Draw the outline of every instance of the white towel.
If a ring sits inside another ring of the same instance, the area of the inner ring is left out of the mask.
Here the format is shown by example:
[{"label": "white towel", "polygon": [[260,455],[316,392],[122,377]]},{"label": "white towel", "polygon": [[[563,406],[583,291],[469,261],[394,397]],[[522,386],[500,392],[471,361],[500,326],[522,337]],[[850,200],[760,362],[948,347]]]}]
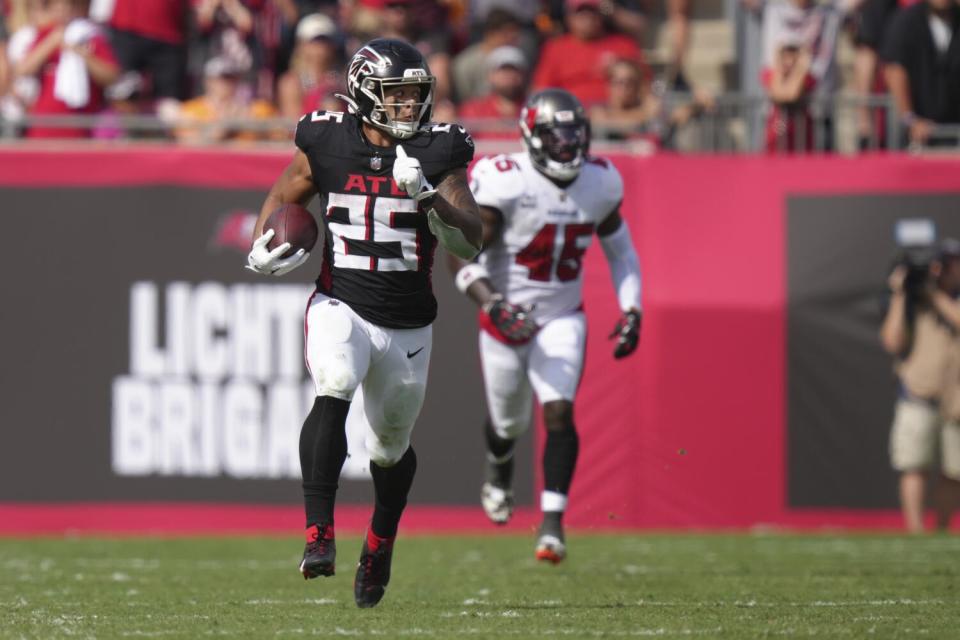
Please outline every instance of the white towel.
[{"label": "white towel", "polygon": [[[90,102],[89,75],[84,60],[80,55],[64,47],[61,52],[60,61],[56,72],[54,88],[54,96],[76,110],[84,107]],[[64,35],[64,44],[72,46],[80,45],[88,41],[97,34],[98,29],[94,23],[88,20],[80,18],[70,22],[66,28]]]}]

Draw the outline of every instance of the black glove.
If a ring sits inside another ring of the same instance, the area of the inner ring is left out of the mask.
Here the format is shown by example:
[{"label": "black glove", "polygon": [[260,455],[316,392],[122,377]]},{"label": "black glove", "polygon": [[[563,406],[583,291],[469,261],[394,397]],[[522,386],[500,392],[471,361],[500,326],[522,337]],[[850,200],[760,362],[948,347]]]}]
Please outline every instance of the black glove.
[{"label": "black glove", "polygon": [[488,315],[495,329],[509,342],[515,344],[521,344],[527,342],[535,334],[539,327],[529,316],[532,306],[515,304],[508,302],[499,295],[490,299],[483,307],[484,312]]},{"label": "black glove", "polygon": [[612,333],[610,334],[608,339],[612,339],[617,338],[614,354],[615,359],[619,359],[627,356],[634,352],[637,347],[639,340],[642,318],[641,313],[635,310],[631,310],[624,313],[618,321]]}]

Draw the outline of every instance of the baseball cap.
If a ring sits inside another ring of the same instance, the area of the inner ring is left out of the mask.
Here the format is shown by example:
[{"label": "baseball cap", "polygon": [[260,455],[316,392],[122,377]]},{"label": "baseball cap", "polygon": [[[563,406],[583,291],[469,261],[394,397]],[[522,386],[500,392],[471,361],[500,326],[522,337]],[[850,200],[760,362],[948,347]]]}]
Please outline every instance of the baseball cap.
[{"label": "baseball cap", "polygon": [[529,66],[527,59],[523,51],[516,47],[512,46],[502,46],[495,49],[487,56],[486,63],[487,70],[490,71],[506,66],[510,66],[523,71],[528,70]]},{"label": "baseball cap", "polygon": [[588,8],[599,9],[602,0],[566,0],[566,8],[571,11],[576,11],[583,8]]},{"label": "baseball cap", "polygon": [[314,13],[303,17],[298,24],[296,30],[296,39],[299,41],[311,41],[320,38],[334,38],[338,32],[337,27],[333,20],[328,16],[320,13]]}]

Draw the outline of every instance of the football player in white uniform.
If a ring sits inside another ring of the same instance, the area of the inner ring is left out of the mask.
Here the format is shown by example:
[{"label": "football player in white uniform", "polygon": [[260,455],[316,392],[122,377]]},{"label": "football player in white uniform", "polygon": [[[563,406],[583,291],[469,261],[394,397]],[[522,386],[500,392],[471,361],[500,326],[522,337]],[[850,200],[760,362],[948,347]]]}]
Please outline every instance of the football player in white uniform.
[{"label": "football player in white uniform", "polygon": [[626,224],[618,213],[623,193],[622,179],[610,161],[589,156],[590,127],[583,108],[574,95],[560,89],[547,89],[531,97],[521,113],[520,127],[526,151],[483,159],[474,166],[470,183],[484,223],[484,250],[473,263],[451,257],[458,288],[481,306],[479,342],[489,415],[485,428],[489,468],[480,501],[492,522],[506,524],[513,511],[512,479],[514,442],[530,425],[534,393],[542,407],[547,434],[543,460],[544,491],[541,496],[542,521],[536,546],[536,558],[557,564],[567,555],[562,522],[580,444],[574,423],[574,399],[584,363],[586,321],[582,306],[581,259],[596,233],[607,256],[622,314],[610,338],[616,338],[614,358],[626,357],[637,348],[641,324],[641,280],[639,262]]}]

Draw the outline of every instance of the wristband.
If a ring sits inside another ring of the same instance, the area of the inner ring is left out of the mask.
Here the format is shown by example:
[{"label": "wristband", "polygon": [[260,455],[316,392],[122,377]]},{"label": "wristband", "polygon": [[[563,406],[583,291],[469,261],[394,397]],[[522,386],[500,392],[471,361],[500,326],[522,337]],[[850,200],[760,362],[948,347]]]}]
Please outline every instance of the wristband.
[{"label": "wristband", "polygon": [[489,278],[489,274],[485,267],[476,263],[469,263],[458,271],[455,277],[455,284],[457,288],[461,293],[465,294],[471,285],[479,279]]}]

